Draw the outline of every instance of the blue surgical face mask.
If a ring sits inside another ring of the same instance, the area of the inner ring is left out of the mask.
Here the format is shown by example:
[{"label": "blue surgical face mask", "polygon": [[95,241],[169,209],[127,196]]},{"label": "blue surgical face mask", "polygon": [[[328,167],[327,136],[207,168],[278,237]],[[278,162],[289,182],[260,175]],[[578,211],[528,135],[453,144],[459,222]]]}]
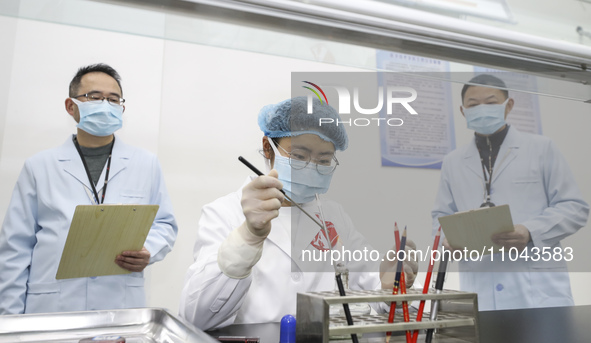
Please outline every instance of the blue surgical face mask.
[{"label": "blue surgical face mask", "polygon": [[[301,169],[295,169],[291,167],[289,158],[281,155],[270,137],[269,142],[275,153],[273,168],[278,171],[278,179],[282,182],[285,193],[294,201],[298,203],[306,203],[315,200],[315,194],[323,194],[327,192],[331,183],[332,174],[322,175],[317,171],[317,165],[311,162]],[[318,166],[321,168],[325,166]]]},{"label": "blue surgical face mask", "polygon": [[80,119],[77,127],[94,136],[109,136],[122,127],[122,122],[123,106],[119,105],[111,105],[107,100],[95,101],[90,101],[82,102],[75,99],[71,99],[77,104],[80,115]]},{"label": "blue surgical face mask", "polygon": [[505,125],[505,113],[506,105],[509,99],[507,99],[503,104],[483,104],[468,108],[462,106],[463,112],[467,121],[467,128],[475,131],[480,134],[489,135],[497,131]]}]

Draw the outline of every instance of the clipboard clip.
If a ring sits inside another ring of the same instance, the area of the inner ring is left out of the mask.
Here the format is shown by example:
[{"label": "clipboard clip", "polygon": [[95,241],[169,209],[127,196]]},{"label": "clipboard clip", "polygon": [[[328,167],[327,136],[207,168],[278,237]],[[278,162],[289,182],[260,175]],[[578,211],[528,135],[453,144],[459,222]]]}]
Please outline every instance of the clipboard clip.
[{"label": "clipboard clip", "polygon": [[491,202],[488,200],[486,201],[480,205],[480,208],[488,208],[495,207],[495,204]]}]

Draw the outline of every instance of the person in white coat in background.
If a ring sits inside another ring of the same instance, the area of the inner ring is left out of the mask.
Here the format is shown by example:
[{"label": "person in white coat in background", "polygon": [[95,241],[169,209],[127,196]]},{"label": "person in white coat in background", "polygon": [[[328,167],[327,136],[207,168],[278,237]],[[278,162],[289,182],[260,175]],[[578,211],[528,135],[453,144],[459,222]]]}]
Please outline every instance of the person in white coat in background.
[{"label": "person in white coat in background", "polygon": [[[307,263],[306,254],[320,253],[330,248],[354,250],[372,249],[362,235],[355,230],[352,222],[340,205],[331,201],[322,201],[322,210],[328,231],[328,240],[316,224],[283,196],[281,189],[308,212],[319,219],[319,210],[314,194],[327,193],[332,175],[338,164],[335,151],[347,149],[348,139],[344,128],[335,124],[340,118],[334,108],[313,99],[313,113],[307,114],[307,97],[297,97],[272,105],[265,106],[259,113],[259,126],[264,133],[262,150],[271,170],[268,175],[248,178],[242,188],[205,206],[198,224],[198,233],[194,251],[194,262],[188,270],[180,304],[180,315],[204,331],[233,324],[279,322],[285,314],[296,314],[296,296],[298,292],[331,291],[335,289],[335,272],[329,261]],[[393,279],[390,273],[385,273],[381,283],[379,270],[380,266],[350,262],[346,264],[350,272],[348,286],[352,289],[392,289]],[[418,264],[410,262],[404,265],[409,287],[416,276]],[[334,118],[333,124],[319,124],[319,118]],[[383,263],[383,270],[391,270],[396,263]],[[379,303],[375,309],[382,311]]]},{"label": "person in white coat in background", "polygon": [[[483,74],[475,77],[462,90],[462,105],[460,109],[466,119],[468,128],[475,131],[474,139],[468,144],[453,151],[444,158],[439,189],[432,213],[434,228],[439,226],[438,217],[482,207],[509,204],[514,227],[514,232],[492,235],[491,240],[505,249],[523,257],[512,262],[506,254],[504,263],[498,254],[484,257],[482,262],[461,261],[459,265],[461,290],[478,293],[479,310],[493,310],[574,305],[567,268],[566,260],[576,256],[573,251],[561,246],[561,240],[575,233],[588,222],[589,206],[583,199],[565,159],[551,140],[544,136],[522,133],[505,121],[514,105],[514,100],[510,98],[504,82],[495,76]],[[445,239],[443,244],[449,249],[453,249]]]},{"label": "person in white coat in background", "polygon": [[[145,306],[143,270],[151,263],[162,260],[172,248],[177,234],[177,226],[157,158],[147,151],[124,144],[119,138],[115,139],[114,132],[122,127],[123,101],[119,74],[107,64],[97,64],[80,68],[70,83],[69,96],[65,102],[66,110],[77,123],[77,134],[69,137],[62,146],[41,152],[26,160],[15,187],[0,233],[0,314],[38,313],[129,308]],[[160,206],[143,247],[140,251],[124,251],[112,261],[132,273],[128,274],[56,280],[56,274],[76,205],[104,204],[130,203],[135,204],[155,204]]]}]

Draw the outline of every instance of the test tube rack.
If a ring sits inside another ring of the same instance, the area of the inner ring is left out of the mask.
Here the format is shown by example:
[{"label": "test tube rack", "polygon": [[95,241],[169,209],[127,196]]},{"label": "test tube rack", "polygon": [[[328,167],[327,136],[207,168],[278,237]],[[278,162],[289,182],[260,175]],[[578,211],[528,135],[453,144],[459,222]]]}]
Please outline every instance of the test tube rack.
[{"label": "test tube rack", "polygon": [[[349,290],[346,296],[340,296],[337,291],[298,293],[297,298],[297,306],[296,343],[329,343],[329,337],[347,336],[353,333],[360,334],[392,332],[392,342],[402,341],[406,330],[418,330],[437,329],[437,333],[432,342],[479,342],[477,294],[450,290],[444,290],[437,295],[434,289],[425,294],[417,290],[408,290],[407,294],[400,294],[394,295],[387,290],[359,291]],[[396,312],[394,323],[388,323],[388,313],[369,315],[353,315],[353,325],[349,326],[343,316],[329,316],[329,306],[337,304],[350,303],[364,303],[397,302],[397,309],[401,308],[402,301],[412,302],[423,300],[440,301],[437,319],[431,323],[427,305],[421,322],[416,322],[416,313],[411,313],[409,322],[404,322],[402,313]]]}]

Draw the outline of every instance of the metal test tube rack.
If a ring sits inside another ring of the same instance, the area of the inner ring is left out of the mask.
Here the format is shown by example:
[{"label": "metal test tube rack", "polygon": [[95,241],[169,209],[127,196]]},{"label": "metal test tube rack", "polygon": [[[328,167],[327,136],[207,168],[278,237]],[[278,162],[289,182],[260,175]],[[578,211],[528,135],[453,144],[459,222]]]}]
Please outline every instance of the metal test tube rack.
[{"label": "metal test tube rack", "polygon": [[[437,295],[433,289],[427,294],[423,294],[418,290],[408,290],[407,294],[394,295],[386,290],[360,291],[349,290],[346,297],[340,297],[337,291],[298,293],[297,298],[297,306],[296,343],[329,343],[329,337],[346,336],[352,333],[360,334],[385,332],[389,331],[393,334],[391,342],[402,342],[405,330],[424,330],[432,328],[437,329],[437,333],[434,337],[433,342],[479,342],[477,294],[449,290],[445,290]],[[329,317],[329,305],[348,303],[374,303],[397,301],[397,308],[401,308],[402,301],[412,302],[421,300],[441,300],[436,322],[430,322],[428,313],[424,313],[421,322],[416,322],[416,311],[410,315],[410,322],[403,322],[402,313],[396,313],[394,323],[387,323],[388,314],[367,315],[353,316],[354,325],[349,327],[343,319],[337,316]]]}]

